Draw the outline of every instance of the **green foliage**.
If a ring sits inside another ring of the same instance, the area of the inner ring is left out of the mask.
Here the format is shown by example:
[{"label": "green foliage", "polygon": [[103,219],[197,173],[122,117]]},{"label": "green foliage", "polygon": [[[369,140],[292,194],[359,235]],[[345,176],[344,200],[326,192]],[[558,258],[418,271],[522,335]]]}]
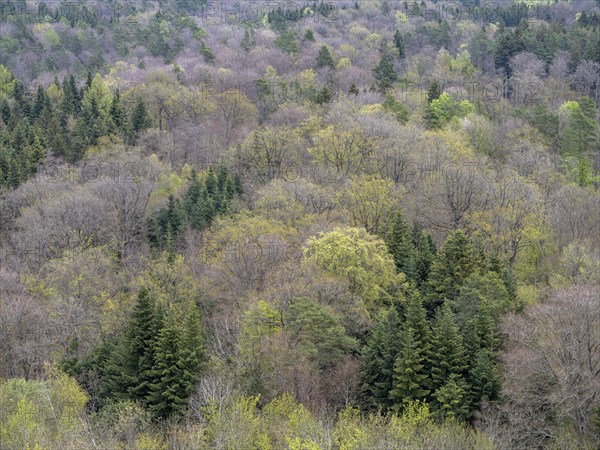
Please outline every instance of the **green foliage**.
[{"label": "green foliage", "polygon": [[458,230],[450,234],[437,254],[431,266],[431,270],[428,282],[427,293],[427,305],[430,312],[432,312],[441,304],[446,300],[452,300],[457,297],[461,286],[472,273],[478,269],[477,256],[473,245],[468,237],[462,231]]},{"label": "green foliage", "polygon": [[322,369],[326,369],[337,362],[348,352],[357,346],[356,340],[347,336],[339,318],[327,308],[308,298],[297,298],[288,309],[284,317],[285,329],[292,340],[309,359],[316,360]]},{"label": "green foliage", "polygon": [[456,373],[452,373],[449,377],[447,382],[443,386],[436,390],[434,395],[436,400],[436,411],[442,420],[455,419],[464,420],[469,415],[469,406],[467,392],[468,388],[463,378]]},{"label": "green foliage", "polygon": [[405,105],[399,101],[395,99],[395,97],[389,94],[387,94],[382,105],[384,109],[393,115],[401,124],[405,124],[409,120],[410,116],[409,112]]},{"label": "green foliage", "polygon": [[[425,120],[429,128],[434,129],[439,129],[444,127],[453,117],[464,117],[475,110],[474,106],[467,100],[464,100],[459,103],[453,100],[450,95],[446,93],[442,93],[438,98],[432,99],[426,108],[425,115]],[[430,94],[433,95],[430,91],[428,94],[428,100]]]},{"label": "green foliage", "polygon": [[314,68],[319,69],[326,67],[333,69],[335,66],[330,50],[327,46],[321,46],[321,47],[316,58],[316,63]]},{"label": "green foliage", "polygon": [[368,406],[390,408],[394,403],[390,397],[390,392],[393,388],[394,368],[400,348],[400,343],[398,337],[401,325],[401,321],[395,308],[381,311],[376,321],[362,354],[362,367],[361,371],[362,389],[366,396],[365,402]]},{"label": "green foliage", "polygon": [[416,400],[424,399],[430,392],[426,387],[428,384],[428,376],[425,368],[422,342],[415,338],[415,332],[411,327],[407,327],[399,333],[400,350],[394,364],[393,387],[389,394],[391,400],[395,403],[394,408],[399,410]]},{"label": "green foliage", "polygon": [[432,330],[431,345],[428,357],[431,368],[431,386],[433,390],[437,390],[449,382],[451,375],[460,375],[464,374],[467,367],[467,358],[463,343],[463,339],[456,318],[449,305],[447,303],[438,309],[432,325]]},{"label": "green foliage", "polygon": [[373,74],[377,82],[377,85],[380,91],[385,93],[390,89],[397,78],[397,74],[394,68],[393,60],[388,54],[384,54],[377,65],[373,70]]},{"label": "green foliage", "polygon": [[359,228],[337,228],[332,231],[309,239],[304,250],[304,257],[309,261],[324,269],[334,275],[343,278],[349,282],[352,291],[362,296],[368,305],[372,306],[390,298],[389,290],[395,286],[402,279],[397,277],[393,259],[383,241]]}]

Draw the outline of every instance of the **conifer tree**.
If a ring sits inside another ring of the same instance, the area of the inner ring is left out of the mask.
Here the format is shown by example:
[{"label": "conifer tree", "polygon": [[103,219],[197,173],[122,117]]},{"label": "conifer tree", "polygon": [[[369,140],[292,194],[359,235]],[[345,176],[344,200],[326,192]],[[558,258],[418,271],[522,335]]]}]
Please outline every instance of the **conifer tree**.
[{"label": "conifer tree", "polygon": [[468,396],[468,388],[466,383],[460,375],[453,373],[445,384],[435,391],[434,396],[436,402],[433,404],[441,420],[455,419],[464,420],[468,417],[470,410]]},{"label": "conifer tree", "polygon": [[404,315],[404,327],[412,329],[415,340],[424,355],[429,353],[431,333],[430,325],[427,319],[427,312],[423,305],[421,296],[418,291],[414,291],[409,297],[408,303],[406,305]]},{"label": "conifer tree", "polygon": [[434,100],[438,99],[440,96],[442,92],[440,87],[436,80],[430,84],[430,85],[428,89],[427,98],[428,104],[429,104]]},{"label": "conifer tree", "polygon": [[446,300],[453,300],[458,294],[460,288],[467,278],[478,268],[473,247],[468,237],[462,231],[458,230],[450,234],[432,262],[428,283],[427,304],[430,313],[434,312],[436,308]]},{"label": "conifer tree", "polygon": [[185,406],[187,399],[184,394],[183,379],[183,372],[179,364],[179,335],[172,312],[164,317],[154,348],[154,363],[150,371],[152,382],[148,387],[146,401],[151,411],[158,418],[165,418],[182,411]]},{"label": "conifer tree", "polygon": [[469,373],[469,403],[476,406],[482,399],[489,400],[496,400],[500,391],[500,380],[494,362],[494,354],[490,350],[482,348],[477,351]]},{"label": "conifer tree", "polygon": [[399,59],[404,59],[405,55],[405,47],[402,36],[399,30],[395,30],[397,31],[394,34],[394,45],[398,51],[398,55]]},{"label": "conifer tree", "polygon": [[413,328],[407,327],[399,333],[400,350],[394,364],[393,387],[390,391],[390,399],[393,403],[393,408],[399,411],[406,405],[416,400],[423,399],[431,392],[426,388],[428,376],[425,369],[423,352],[419,341],[415,338],[415,334]]},{"label": "conifer tree", "polygon": [[318,69],[325,67],[335,68],[333,58],[329,49],[327,46],[323,45],[320,49],[316,58],[315,68]]},{"label": "conifer tree", "polygon": [[127,365],[125,369],[130,378],[130,385],[128,391],[129,397],[133,400],[139,400],[146,403],[152,385],[155,381],[154,367],[156,362],[155,347],[162,321],[162,313],[160,307],[153,301],[147,288],[143,287],[139,290],[136,304],[129,327],[127,338]]},{"label": "conifer tree", "polygon": [[467,367],[467,361],[465,351],[463,344],[463,338],[456,322],[456,318],[449,305],[446,303],[438,309],[432,327],[432,332],[431,345],[428,358],[431,368],[431,385],[433,390],[438,389],[448,382],[452,374],[461,375],[464,373]]},{"label": "conifer tree", "polygon": [[395,82],[397,78],[397,75],[394,68],[392,58],[387,54],[383,54],[377,66],[373,70],[373,74],[377,82],[378,87],[381,92],[387,92],[392,86],[393,82]]},{"label": "conifer tree", "polygon": [[393,308],[381,313],[373,329],[362,356],[363,365],[361,375],[363,383],[363,389],[367,397],[366,404],[372,407],[381,406],[388,409],[392,404],[389,394],[393,386],[394,366],[399,350],[398,333],[400,329],[400,321],[397,313]]},{"label": "conifer tree", "polygon": [[389,249],[394,259],[398,272],[403,272],[409,280],[414,280],[416,276],[415,251],[410,230],[405,221],[402,212],[398,211],[393,220],[391,230],[386,240]]}]

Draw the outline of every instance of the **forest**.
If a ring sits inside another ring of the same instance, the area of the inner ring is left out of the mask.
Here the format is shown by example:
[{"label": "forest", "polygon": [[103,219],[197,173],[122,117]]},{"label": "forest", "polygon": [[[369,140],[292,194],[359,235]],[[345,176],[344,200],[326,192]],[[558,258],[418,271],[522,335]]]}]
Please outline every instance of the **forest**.
[{"label": "forest", "polygon": [[113,449],[365,450],[374,449],[599,449],[600,441],[600,0],[256,0],[0,0],[0,450]]}]

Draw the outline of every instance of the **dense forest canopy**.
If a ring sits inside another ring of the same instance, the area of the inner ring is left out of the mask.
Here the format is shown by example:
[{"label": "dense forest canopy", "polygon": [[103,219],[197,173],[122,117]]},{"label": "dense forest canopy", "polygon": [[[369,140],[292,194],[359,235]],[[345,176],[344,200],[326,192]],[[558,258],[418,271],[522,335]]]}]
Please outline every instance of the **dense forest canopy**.
[{"label": "dense forest canopy", "polygon": [[600,0],[408,0],[236,2],[232,0],[122,1],[0,0],[0,449],[168,449],[569,448],[598,449],[600,435]]}]

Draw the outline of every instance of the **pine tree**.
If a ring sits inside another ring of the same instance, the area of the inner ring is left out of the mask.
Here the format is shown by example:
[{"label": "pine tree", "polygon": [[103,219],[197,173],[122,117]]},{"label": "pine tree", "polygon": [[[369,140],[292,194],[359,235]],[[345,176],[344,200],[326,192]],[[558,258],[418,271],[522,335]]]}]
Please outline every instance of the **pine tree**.
[{"label": "pine tree", "polygon": [[348,93],[353,95],[357,95],[360,93],[359,90],[355,84],[356,83],[352,83],[349,89]]},{"label": "pine tree", "polygon": [[125,113],[122,106],[120,102],[120,90],[117,88],[113,97],[110,109],[110,115],[112,122],[112,128],[117,131],[124,132],[125,122]]},{"label": "pine tree", "polygon": [[436,252],[436,248],[433,242],[431,235],[424,233],[421,227],[418,223],[414,223],[412,231],[412,235],[413,245],[415,249],[415,279],[418,288],[423,291],[427,280],[428,280],[431,266]]},{"label": "pine tree", "polygon": [[316,58],[315,68],[318,69],[325,67],[329,67],[333,69],[335,67],[334,63],[333,58],[328,47],[323,45],[320,49]]},{"label": "pine tree", "polygon": [[142,287],[138,293],[138,297],[129,327],[127,338],[127,365],[124,371],[131,377],[128,392],[130,399],[146,402],[152,385],[155,381],[154,367],[156,362],[155,347],[162,321],[162,313],[151,297],[147,288]]},{"label": "pine tree", "polygon": [[317,95],[315,100],[317,104],[322,105],[330,102],[332,97],[332,95],[330,89],[326,86],[323,87],[323,88],[318,91]]},{"label": "pine tree", "polygon": [[467,361],[461,333],[456,321],[456,317],[447,303],[438,309],[433,323],[432,330],[431,346],[428,358],[431,368],[431,386],[434,391],[449,381],[451,374],[462,375],[467,367]]},{"label": "pine tree", "polygon": [[362,365],[361,376],[363,383],[363,390],[367,396],[366,404],[371,407],[380,407],[388,408],[392,406],[389,394],[393,386],[394,366],[400,347],[398,336],[400,328],[400,322],[397,312],[392,309],[381,313],[373,329],[362,356]]},{"label": "pine tree", "polygon": [[404,59],[405,55],[405,48],[402,36],[399,30],[395,30],[397,31],[394,34],[394,45],[398,51],[398,55],[399,59]]},{"label": "pine tree", "polygon": [[405,274],[409,280],[415,280],[416,277],[415,250],[412,239],[411,232],[404,219],[402,212],[398,211],[393,219],[391,231],[387,237],[386,242],[395,262],[397,270]]},{"label": "pine tree", "polygon": [[393,408],[399,411],[406,405],[416,400],[423,399],[428,395],[430,391],[426,389],[428,376],[425,370],[423,352],[412,328],[409,327],[399,333],[400,350],[394,364],[393,387],[390,391],[390,399],[394,404]]},{"label": "pine tree", "polygon": [[414,337],[419,347],[423,352],[423,354],[427,354],[430,348],[431,332],[430,325],[427,319],[427,312],[423,305],[421,296],[418,291],[414,291],[410,296],[405,308],[404,317],[404,327],[409,328],[413,330]]},{"label": "pine tree", "polygon": [[454,419],[465,420],[468,416],[470,410],[468,396],[468,387],[462,376],[455,374],[451,374],[448,380],[445,384],[435,391],[434,395],[435,401],[435,409],[442,420]]},{"label": "pine tree", "polygon": [[495,367],[493,352],[487,349],[481,348],[476,354],[469,373],[469,403],[476,406],[482,399],[489,400],[493,400],[497,399],[500,389],[500,380]]},{"label": "pine tree", "polygon": [[430,84],[430,85],[428,89],[427,98],[428,104],[429,104],[434,100],[438,99],[442,93],[441,89],[439,85],[436,81],[435,81]]},{"label": "pine tree", "polygon": [[145,129],[150,127],[151,121],[144,102],[142,98],[138,98],[136,105],[131,115],[130,120],[131,135],[134,140],[138,138],[141,131]]},{"label": "pine tree", "polygon": [[163,319],[162,326],[159,332],[154,349],[154,364],[151,370],[152,382],[149,386],[146,402],[156,418],[165,418],[182,411],[186,403],[186,399],[183,392],[183,372],[178,363],[178,355],[179,333],[172,313],[168,313]]},{"label": "pine tree", "polygon": [[377,66],[373,70],[373,74],[377,82],[378,87],[381,92],[387,92],[392,86],[393,82],[395,82],[397,78],[397,75],[394,68],[392,58],[387,54],[383,54]]},{"label": "pine tree", "polygon": [[195,304],[191,304],[187,315],[183,332],[180,339],[179,346],[178,364],[182,369],[183,372],[181,382],[185,398],[189,398],[195,388],[204,360],[204,350],[201,332],[200,314]]},{"label": "pine tree", "polygon": [[458,294],[460,288],[465,281],[478,267],[476,260],[474,249],[468,237],[462,231],[458,230],[450,234],[434,259],[431,268],[428,283],[427,305],[430,313],[434,312],[436,308],[446,300],[453,300]]}]

